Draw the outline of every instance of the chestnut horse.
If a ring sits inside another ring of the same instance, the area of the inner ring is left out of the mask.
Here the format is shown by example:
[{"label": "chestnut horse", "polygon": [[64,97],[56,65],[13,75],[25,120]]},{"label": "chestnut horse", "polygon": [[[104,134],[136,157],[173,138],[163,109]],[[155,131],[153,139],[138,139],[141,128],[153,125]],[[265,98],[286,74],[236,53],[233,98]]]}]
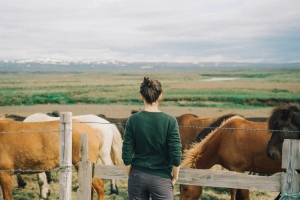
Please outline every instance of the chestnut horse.
[{"label": "chestnut horse", "polygon": [[[8,119],[12,119],[16,121],[22,121],[20,122],[25,121],[23,120],[27,118],[25,117],[13,114],[5,114],[5,116],[2,120],[7,118]],[[23,179],[20,174],[16,174],[17,178],[18,187],[23,188],[28,184],[23,180]],[[47,183],[51,183],[52,182],[51,171],[45,171],[46,176],[47,180]],[[46,115],[52,116],[51,112]],[[59,117],[59,112],[58,115]]]},{"label": "chestnut horse", "polygon": [[278,108],[274,108],[268,122],[268,126],[269,130],[273,133],[267,145],[266,153],[269,158],[273,160],[281,159],[282,155],[282,147],[284,139],[300,139],[300,109],[299,105],[293,104],[288,104],[281,106],[276,107]]},{"label": "chestnut horse", "polygon": [[[0,121],[0,170],[0,183],[3,193],[3,198],[6,200],[13,200],[12,191],[12,175],[18,173],[24,174],[35,173],[55,168],[59,166],[60,131],[60,121],[40,122],[33,122],[27,123],[19,122],[8,119]],[[79,157],[80,145],[80,135],[85,132],[88,136],[89,148],[89,159],[93,162],[97,162],[98,157],[98,153],[103,144],[103,134],[98,130],[92,128],[86,124],[80,123],[73,123],[72,130],[72,162],[78,170],[77,164],[82,159]],[[92,185],[98,194],[98,200],[104,200],[104,186],[101,179],[92,179]],[[39,132],[44,130],[48,132]]]},{"label": "chestnut horse", "polygon": [[[265,155],[265,148],[271,136],[271,133],[267,131],[268,126],[267,122],[255,122],[249,121],[239,116],[234,116],[223,122],[221,126],[213,131],[204,138],[201,142],[193,144],[191,148],[185,151],[183,155],[184,158],[180,167],[187,168],[208,169],[217,164],[222,166],[231,171],[242,172],[249,171],[257,173],[268,174],[273,174],[279,172],[284,171],[281,167],[281,160],[272,161]],[[188,200],[198,199],[202,192],[201,186],[180,185],[180,200]],[[249,199],[249,192],[245,192],[243,198],[245,199]]]},{"label": "chestnut horse", "polygon": [[178,123],[180,136],[182,145],[182,151],[188,149],[190,145],[197,137],[203,130],[209,131],[209,132],[215,128],[213,127],[207,127],[210,125],[215,122],[214,126],[217,127],[225,120],[236,115],[232,114],[224,115],[223,116],[217,117],[201,117],[201,118],[193,114],[184,114],[177,117],[176,118]]}]

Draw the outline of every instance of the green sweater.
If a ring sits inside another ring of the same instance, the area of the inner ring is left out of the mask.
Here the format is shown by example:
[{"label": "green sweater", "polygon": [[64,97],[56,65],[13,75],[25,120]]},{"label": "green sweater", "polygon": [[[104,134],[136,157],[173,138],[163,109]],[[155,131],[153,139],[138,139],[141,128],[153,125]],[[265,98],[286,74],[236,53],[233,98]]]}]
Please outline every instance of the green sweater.
[{"label": "green sweater", "polygon": [[180,166],[182,154],[181,151],[181,142],[179,134],[177,120],[171,115],[161,112],[148,112],[143,110],[143,111],[137,113],[130,116],[126,124],[126,126],[122,150],[122,157],[125,165],[131,165],[135,168],[144,172],[159,176],[165,178],[172,178],[172,170],[173,166]]}]

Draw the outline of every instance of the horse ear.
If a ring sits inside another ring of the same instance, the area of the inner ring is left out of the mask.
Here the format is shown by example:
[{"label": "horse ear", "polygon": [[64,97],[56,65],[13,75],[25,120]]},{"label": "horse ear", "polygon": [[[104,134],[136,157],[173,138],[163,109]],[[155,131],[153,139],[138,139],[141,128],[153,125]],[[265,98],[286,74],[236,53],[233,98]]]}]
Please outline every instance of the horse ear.
[{"label": "horse ear", "polygon": [[285,109],[283,110],[282,117],[284,120],[285,121],[286,121],[290,122],[292,119],[294,110],[294,106],[289,107],[291,108]]}]

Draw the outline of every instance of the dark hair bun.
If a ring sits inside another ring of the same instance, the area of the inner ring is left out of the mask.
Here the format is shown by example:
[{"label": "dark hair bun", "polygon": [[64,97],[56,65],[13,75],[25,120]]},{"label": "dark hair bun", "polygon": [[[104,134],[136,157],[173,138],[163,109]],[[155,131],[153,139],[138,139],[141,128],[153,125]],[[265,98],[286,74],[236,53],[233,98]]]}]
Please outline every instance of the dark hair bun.
[{"label": "dark hair bun", "polygon": [[147,77],[144,77],[144,85],[147,86],[148,86],[148,87],[153,85],[153,81],[149,79],[151,78]]},{"label": "dark hair bun", "polygon": [[159,96],[162,92],[161,85],[159,81],[150,79],[149,77],[144,77],[144,79],[142,83],[141,84],[140,89],[140,93],[145,97],[147,102],[150,103],[155,102],[158,98]]}]

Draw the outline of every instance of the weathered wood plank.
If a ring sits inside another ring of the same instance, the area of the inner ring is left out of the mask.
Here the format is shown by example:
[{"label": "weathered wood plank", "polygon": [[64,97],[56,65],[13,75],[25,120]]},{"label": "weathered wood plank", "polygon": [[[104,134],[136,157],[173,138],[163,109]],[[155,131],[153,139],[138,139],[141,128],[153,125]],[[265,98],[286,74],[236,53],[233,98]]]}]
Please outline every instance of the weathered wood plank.
[{"label": "weathered wood plank", "polygon": [[88,138],[87,134],[82,134],[80,138],[80,157],[82,157],[82,161],[80,163],[79,161],[78,181],[79,189],[78,187],[77,194],[77,198],[78,200],[87,199],[91,199],[91,191],[90,191],[92,184],[92,163],[87,160],[89,159],[88,152]]},{"label": "weathered wood plank", "polygon": [[60,185],[59,199],[62,200],[67,200],[72,199],[72,113],[70,112],[64,112],[60,114],[60,166],[60,175],[59,179]]},{"label": "weathered wood plank", "polygon": [[[213,170],[205,169],[207,170],[196,169],[180,168],[179,179],[176,184],[198,185],[205,186],[217,187],[232,188],[236,188],[256,190],[280,191],[281,172],[271,176],[265,176],[249,175],[245,173],[240,173],[228,171],[218,170]],[[124,166],[111,166],[96,164],[94,164],[94,173],[93,177],[97,178],[110,179],[127,180]]]},{"label": "weathered wood plank", "polygon": [[[283,144],[282,151],[282,168],[287,169],[288,166],[290,165],[291,168],[300,170],[300,160],[299,162],[300,156],[300,142],[299,140],[295,140],[289,139],[290,140],[285,139]],[[290,163],[291,162],[293,163]]]},{"label": "weathered wood plank", "polygon": [[[294,140],[288,139],[290,140],[284,140],[282,150],[282,156],[283,162],[282,166],[286,169],[286,173],[282,175],[281,185],[281,189],[282,193],[287,194],[298,194],[300,191],[300,175],[296,173],[295,169],[300,169],[299,166],[299,142],[298,140]],[[292,200],[293,198],[288,196],[284,199],[288,200]]]},{"label": "weathered wood plank", "polygon": [[88,135],[86,134],[81,134],[80,137],[80,145],[79,158],[80,156],[82,158],[82,162],[85,162],[89,160],[88,147]]},{"label": "weathered wood plank", "polygon": [[92,179],[92,163],[88,161],[84,162],[79,162],[78,181],[79,188],[77,190],[77,198],[78,200],[87,199],[91,199],[91,195]]}]

